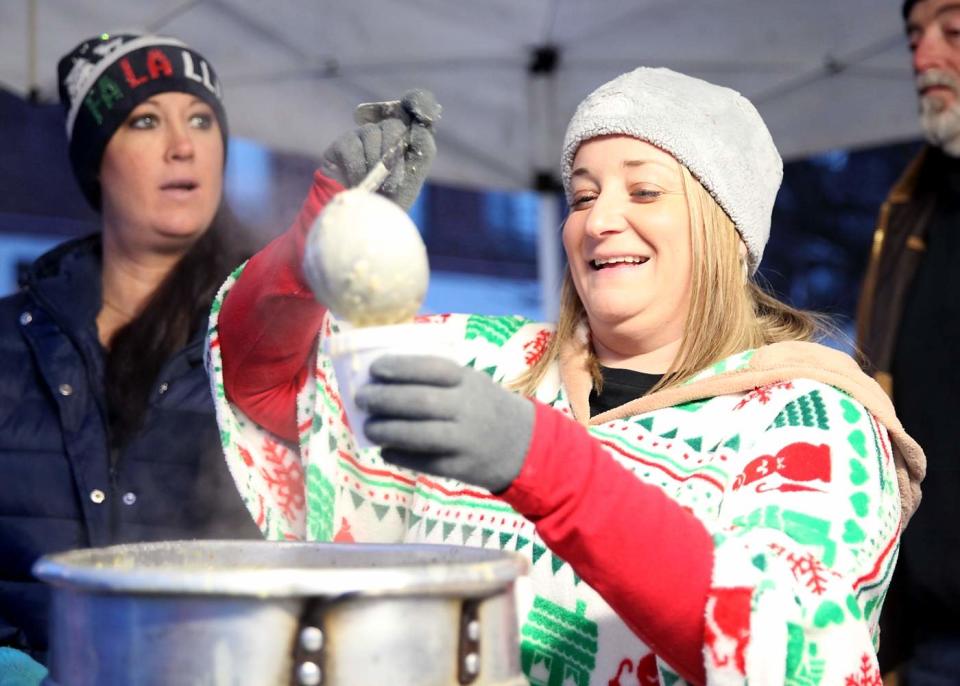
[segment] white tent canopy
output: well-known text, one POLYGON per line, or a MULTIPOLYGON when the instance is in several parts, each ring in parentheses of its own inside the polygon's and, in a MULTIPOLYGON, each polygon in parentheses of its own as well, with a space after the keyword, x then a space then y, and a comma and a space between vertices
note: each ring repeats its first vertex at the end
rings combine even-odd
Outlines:
POLYGON ((445 0, 1 0, 0 5, 0 85, 25 95, 33 91, 43 100, 56 100, 56 60, 82 39, 105 31, 148 30, 180 37, 210 59, 223 81, 232 133, 256 139, 277 149, 318 155, 335 135, 352 125, 352 110, 358 102, 394 98, 413 86, 431 88, 445 108, 438 136, 439 152, 433 180, 485 188, 529 188, 538 172, 557 173, 562 132, 577 102, 598 84, 637 65, 666 66, 736 88, 757 104, 785 158, 798 157, 838 147, 858 147, 918 136, 908 54, 896 0, 445 0))

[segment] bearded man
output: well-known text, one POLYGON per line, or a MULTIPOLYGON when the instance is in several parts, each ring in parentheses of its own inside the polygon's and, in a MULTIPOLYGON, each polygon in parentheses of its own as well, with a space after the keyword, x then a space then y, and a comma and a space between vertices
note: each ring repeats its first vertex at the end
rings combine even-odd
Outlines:
POLYGON ((960 417, 960 115, 960 0, 905 0, 903 11, 918 93, 921 124, 928 144, 902 174, 881 209, 858 315, 858 341, 876 379, 892 397, 905 428, 925 449, 929 468, 923 486, 923 503, 902 538, 899 560, 881 620, 880 667, 891 672, 885 682, 919 686, 960 683, 960 443, 953 423, 960 417))

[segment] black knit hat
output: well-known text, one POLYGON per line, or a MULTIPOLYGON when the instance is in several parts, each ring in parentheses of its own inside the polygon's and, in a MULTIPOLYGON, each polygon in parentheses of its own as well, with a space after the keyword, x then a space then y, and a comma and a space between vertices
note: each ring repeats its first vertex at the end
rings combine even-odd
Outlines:
POLYGON ((83 42, 61 59, 58 65, 58 75, 60 99, 66 111, 66 126, 71 164, 85 196, 95 210, 100 210, 101 195, 98 177, 103 154, 109 140, 135 107, 157 93, 172 91, 189 93, 206 102, 215 112, 223 138, 224 154, 227 146, 227 120, 222 104, 220 83, 210 64, 199 54, 176 39, 153 35, 121 34, 103 34, 83 42))

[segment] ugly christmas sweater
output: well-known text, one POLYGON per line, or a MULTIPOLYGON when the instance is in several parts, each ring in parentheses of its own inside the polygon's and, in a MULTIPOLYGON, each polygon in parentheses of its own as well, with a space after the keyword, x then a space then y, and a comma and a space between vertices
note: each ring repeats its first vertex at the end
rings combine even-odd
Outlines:
MULTIPOLYGON (((843 355, 812 344, 779 344, 727 358, 681 387, 654 394, 590 419, 584 344, 572 344, 538 387, 534 435, 522 473, 500 498, 467 485, 405 471, 382 462, 376 449, 358 451, 345 419, 329 359, 304 349, 303 318, 312 316, 327 336, 338 324, 309 301, 297 267, 290 268, 265 298, 275 322, 285 321, 279 308, 298 313, 299 333, 249 317, 242 336, 275 352, 242 371, 244 378, 291 376, 285 393, 291 406, 296 396, 296 430, 268 421, 273 432, 255 423, 227 399, 239 396, 224 385, 219 310, 238 275, 225 284, 211 316, 210 363, 227 461, 248 507, 267 538, 457 544, 517 551, 530 561, 530 595, 518 595, 522 666, 532 684, 683 683, 683 678, 711 683, 815 684, 880 682, 874 656, 879 608, 896 555, 900 529, 916 504, 916 482, 922 475, 922 453, 901 430, 884 395, 843 355), (685 644, 695 640, 693 661, 685 644)), ((460 338, 460 361, 506 383, 539 359, 552 329, 514 317, 456 316, 430 317, 423 325, 455 328, 460 338)), ((298 265, 310 202, 287 239, 290 265, 298 265)), ((242 402, 251 415, 278 399, 247 395, 242 402)))

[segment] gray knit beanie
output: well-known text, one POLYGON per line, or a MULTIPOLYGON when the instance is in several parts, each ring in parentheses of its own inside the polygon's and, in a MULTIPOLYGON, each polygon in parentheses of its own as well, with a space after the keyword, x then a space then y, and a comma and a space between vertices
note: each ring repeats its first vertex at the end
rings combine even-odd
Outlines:
POLYGON ((755 272, 769 237, 773 204, 783 176, 783 164, 769 132, 754 106, 736 91, 666 69, 642 67, 624 74, 601 86, 580 103, 567 129, 562 152, 562 181, 568 200, 572 200, 570 183, 574 156, 583 141, 603 135, 623 134, 648 142, 671 154, 697 178, 732 220, 748 249, 750 272, 755 272))

